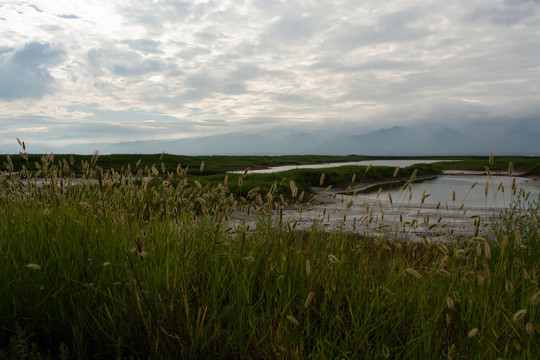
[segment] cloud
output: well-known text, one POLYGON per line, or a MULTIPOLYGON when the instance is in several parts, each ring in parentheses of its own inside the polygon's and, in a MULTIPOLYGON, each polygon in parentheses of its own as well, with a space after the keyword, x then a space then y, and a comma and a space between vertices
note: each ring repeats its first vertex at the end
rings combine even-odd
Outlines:
POLYGON ((306 16, 299 17, 295 16, 284 16, 270 24, 267 30, 266 36, 270 37, 274 41, 284 44, 295 43, 295 42, 306 41, 312 36, 317 26, 317 21, 313 18, 306 16))
POLYGON ((539 10, 538 5, 540 1, 508 1, 497 6, 481 7, 474 10, 465 16, 465 20, 471 22, 476 22, 485 20, 494 24, 508 27, 528 22, 539 10))
POLYGON ((87 51, 86 58, 93 76, 110 75, 116 76, 139 78, 142 80, 141 76, 153 74, 176 69, 175 63, 168 63, 158 56, 142 54, 138 51, 141 47, 147 49, 154 49, 153 53, 158 53, 156 48, 158 43, 140 42, 142 41, 129 41, 123 42, 130 45, 128 48, 122 47, 119 43, 105 44, 100 48, 94 48, 87 51))
POLYGON ((206 72, 201 72, 188 76, 184 82, 187 87, 192 89, 197 92, 199 92, 205 97, 215 94, 238 95, 246 92, 247 88, 243 82, 231 77, 208 73, 206 72))
POLYGON ((160 41, 156 41, 151 39, 147 39, 141 38, 142 39, 128 40, 124 40, 123 43, 128 44, 133 50, 140 51, 147 54, 160 54, 164 52, 160 48, 162 45, 160 41))
POLYGON ((57 65, 64 59, 65 53, 63 49, 55 47, 47 43, 31 42, 26 44, 21 48, 17 50, 13 49, 0 55, 0 99, 9 100, 24 98, 40 98, 55 91, 54 86, 55 81, 48 68, 57 65))
POLYGON ((122 2, 84 1, 83 12, 71 13, 55 0, 40 4, 39 11, 25 3, 3 3, 0 30, 5 35, 0 41, 0 112, 6 116, 43 115, 53 124, 56 118, 62 121, 62 127, 47 127, 83 139, 102 136, 101 132, 89 129, 110 129, 116 123, 115 134, 131 138, 176 135, 192 136, 203 127, 212 133, 261 128, 299 129, 309 123, 309 129, 361 132, 363 128, 426 121, 438 122, 506 119, 510 122, 524 116, 534 117, 540 93, 539 80, 540 37, 534 35, 540 31, 540 0, 525 0, 429 2, 401 1, 308 0, 297 2, 278 0, 210 1, 128 0, 122 2), (76 111, 61 112, 74 104, 100 104, 90 111, 94 116, 79 116, 76 111), (144 114, 166 114, 172 118, 139 116, 137 110, 144 114), (58 39, 61 45, 50 45, 50 38, 58 39), (178 127, 179 118, 192 121, 178 127), (126 116, 132 116, 132 123, 116 124, 128 120, 126 116), (131 132, 125 126, 140 130, 131 132))
POLYGON ((139 0, 119 7, 119 12, 123 14, 125 18, 130 19, 130 21, 141 24, 154 30, 160 30, 167 26, 167 24, 172 23, 197 21, 204 16, 209 7, 216 6, 213 1, 207 4, 201 3, 195 3, 188 1, 162 1, 157 3, 151 0, 139 0))
POLYGON ((37 6, 35 5, 23 2, 23 4, 24 4, 29 7, 40 13, 43 13, 43 10, 37 6))
POLYGON ((56 15, 60 18, 67 19, 80 19, 80 17, 76 15, 72 14, 62 14, 60 15, 56 15))
POLYGON ((0 114, 0 151, 8 151, 4 148, 8 148, 13 152, 17 147, 16 138, 20 138, 26 142, 32 152, 46 144, 49 149, 63 145, 71 145, 78 149, 80 144, 107 142, 112 143, 126 141, 161 139, 172 139, 182 137, 188 134, 197 134, 200 128, 207 127, 208 123, 199 123, 156 112, 149 112, 138 109, 129 109, 117 111, 102 109, 96 104, 79 104, 67 106, 63 114, 55 117, 23 115, 19 116, 9 116, 0 114))

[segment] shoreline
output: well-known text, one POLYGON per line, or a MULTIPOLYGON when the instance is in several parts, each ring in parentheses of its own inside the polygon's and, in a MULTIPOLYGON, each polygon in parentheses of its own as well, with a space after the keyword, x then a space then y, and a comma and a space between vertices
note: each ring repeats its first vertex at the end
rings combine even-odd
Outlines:
MULTIPOLYGON (((314 226, 327 231, 335 230, 373 236, 383 236, 396 237, 410 241, 420 241, 426 238, 436 241, 451 242, 463 237, 490 236, 482 230, 488 222, 496 221, 504 207, 487 206, 464 206, 461 202, 427 203, 392 202, 384 196, 377 198, 363 196, 361 192, 353 195, 355 191, 362 191, 385 185, 406 183, 410 178, 398 178, 357 184, 348 191, 341 187, 333 188, 313 187, 315 199, 302 203, 290 204, 280 212, 274 209, 272 215, 273 221, 298 230, 309 230, 314 226)), ((256 217, 245 214, 236 214, 233 218, 253 227, 256 223, 256 217)), ((451 176, 455 174, 417 176, 413 183, 434 179, 442 175, 451 176)))

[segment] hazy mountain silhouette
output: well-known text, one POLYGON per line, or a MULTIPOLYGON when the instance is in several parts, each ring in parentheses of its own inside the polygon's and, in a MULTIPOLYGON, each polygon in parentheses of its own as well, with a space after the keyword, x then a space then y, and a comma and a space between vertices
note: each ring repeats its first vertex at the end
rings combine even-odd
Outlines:
MULTIPOLYGON (((42 152, 69 153, 92 153, 97 150, 104 154, 111 153, 159 153, 163 151, 173 154, 196 155, 271 155, 304 154, 350 155, 348 154, 405 156, 424 155, 486 155, 492 151, 497 155, 521 155, 540 156, 540 132, 535 130, 540 128, 535 122, 528 120, 521 122, 476 122, 454 127, 437 124, 402 126, 395 126, 361 134, 354 134, 343 132, 312 133, 304 131, 269 130, 258 133, 243 133, 239 132, 194 138, 162 141, 157 140, 126 142, 110 144, 84 144, 53 148, 49 147, 31 146, 28 150, 35 153, 42 152)), ((19 151, 14 145, 9 152, 14 153, 19 151)))

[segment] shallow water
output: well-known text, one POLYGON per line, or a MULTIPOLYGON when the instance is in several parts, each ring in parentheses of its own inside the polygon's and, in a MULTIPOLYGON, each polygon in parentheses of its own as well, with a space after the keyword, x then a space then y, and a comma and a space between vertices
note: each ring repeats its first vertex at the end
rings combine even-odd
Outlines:
MULTIPOLYGON (((420 204, 424 193, 429 196, 424 198, 424 203, 433 204, 438 203, 459 206, 463 203, 465 206, 472 207, 500 208, 507 207, 517 195, 512 193, 512 184, 515 180, 515 186, 517 190, 522 189, 525 194, 529 193, 528 200, 537 200, 540 193, 540 181, 523 177, 475 175, 443 175, 434 179, 413 183, 409 189, 402 191, 402 186, 396 183, 383 189, 379 197, 389 200, 388 191, 394 203, 403 203, 420 204)), ((379 187, 374 187, 369 191, 363 192, 361 196, 371 199, 376 198, 379 187)))
MULTIPOLYGON (((509 205, 512 199, 516 199, 520 189, 528 195, 529 201, 537 200, 540 192, 540 180, 521 177, 474 175, 444 175, 434 179, 411 184, 411 190, 401 191, 403 184, 393 184, 391 189, 383 189, 377 198, 378 186, 368 193, 359 192, 355 197, 350 193, 346 194, 339 189, 318 192, 318 200, 309 206, 302 205, 302 210, 291 207, 283 211, 282 215, 275 214, 276 221, 281 220, 297 229, 307 230, 315 225, 329 230, 336 229, 370 235, 397 236, 403 239, 417 241, 425 237, 442 241, 451 241, 461 236, 471 236, 475 233, 483 237, 489 229, 482 227, 500 216, 501 209, 509 205), (512 195, 512 183, 515 179, 516 195, 512 195), (430 195, 421 202, 424 191, 430 195), (486 180, 488 184, 488 197, 485 196, 486 180), (455 201, 451 200, 455 189, 455 201), (392 201, 387 195, 390 190, 392 201)), ((522 201, 521 206, 527 207, 522 201)))
MULTIPOLYGON (((370 164, 373 166, 379 166, 398 167, 402 168, 416 164, 427 164, 445 161, 455 161, 453 160, 401 160, 398 159, 394 160, 371 160, 352 162, 346 162, 328 163, 304 165, 288 165, 272 167, 265 169, 250 170, 248 173, 273 173, 297 169, 316 169, 337 167, 346 166, 369 166, 370 164)), ((230 173, 244 173, 244 171, 234 171, 230 173)))

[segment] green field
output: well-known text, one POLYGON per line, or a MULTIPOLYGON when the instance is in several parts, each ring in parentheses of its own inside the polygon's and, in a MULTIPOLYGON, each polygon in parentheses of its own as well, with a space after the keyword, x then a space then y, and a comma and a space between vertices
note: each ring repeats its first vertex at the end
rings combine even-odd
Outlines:
MULTIPOLYGON (((115 154, 111 155, 100 155, 98 165, 105 169, 113 168, 118 171, 129 166, 133 169, 140 159, 140 167, 160 166, 163 162, 167 171, 174 171, 179 164, 184 168, 189 168, 193 174, 198 173, 200 165, 204 161, 207 175, 234 170, 257 169, 283 165, 297 165, 338 162, 374 160, 408 159, 449 160, 459 160, 454 163, 440 163, 441 167, 450 169, 454 168, 459 169, 482 170, 488 165, 489 157, 471 156, 467 157, 461 156, 414 157, 366 156, 355 155, 343 156, 303 155, 275 156, 189 156, 165 154, 115 154)), ((494 158, 494 162, 491 166, 492 170, 506 171, 509 163, 513 163, 516 170, 527 172, 540 167, 540 157, 505 156, 494 158)), ((82 172, 82 163, 91 161, 93 155, 54 154, 55 162, 67 161, 70 165, 70 169, 78 174, 82 172)), ((44 154, 14 154, 10 156, 16 172, 24 165, 31 170, 35 170, 35 164, 40 162, 44 154)))
POLYGON ((540 278, 538 217, 540 202, 525 203, 518 197, 498 222, 491 222, 483 237, 465 238, 451 243, 398 241, 386 236, 366 237, 337 230, 327 232, 315 226, 308 231, 296 231, 272 220, 272 211, 290 201, 300 202, 301 191, 313 195, 313 187, 332 185, 338 187, 378 180, 436 174, 444 168, 490 169, 507 172, 511 160, 514 171, 531 172, 538 168, 539 158, 469 159, 460 163, 440 163, 405 169, 350 167, 315 170, 297 170, 277 174, 225 175, 226 170, 300 162, 345 161, 343 157, 175 157, 171 155, 126 155, 93 157, 22 155, 7 157, 0 178, 0 358, 61 359, 123 358, 236 359, 420 359, 530 359, 540 354, 540 278), (257 216, 256 229, 228 222, 233 213, 249 208, 257 216), (37 185, 40 178, 50 179, 47 185, 37 185))
MULTIPOLYGON (((148 175, 153 167, 161 172, 158 180, 166 178, 168 174, 176 174, 180 165, 188 181, 197 181, 202 184, 216 185, 227 181, 228 189, 236 196, 244 195, 254 188, 259 188, 264 194, 276 183, 278 193, 288 198, 290 197, 289 185, 291 180, 297 185, 299 192, 305 191, 306 195, 313 194, 312 187, 329 185, 346 188, 355 185, 352 180, 354 175, 357 182, 371 182, 392 179, 394 168, 377 167, 366 173, 366 166, 346 166, 321 170, 299 169, 270 174, 251 174, 247 175, 227 174, 228 171, 251 169, 260 169, 274 166, 374 160, 402 159, 459 160, 455 162, 441 162, 428 165, 424 164, 400 170, 398 180, 406 181, 417 168, 419 176, 436 175, 445 169, 484 170, 487 165, 495 172, 508 172, 509 163, 513 163, 513 170, 531 176, 538 176, 540 172, 540 157, 507 157, 495 158, 493 164, 489 164, 489 157, 396 157, 336 156, 291 155, 287 156, 187 156, 164 154, 144 155, 126 154, 99 156, 95 164, 97 168, 114 171, 119 173, 128 172, 140 177, 148 175), (319 185, 321 174, 325 172, 325 184, 319 185), (239 181, 241 176, 242 182, 241 187, 239 181)), ((58 176, 70 176, 81 177, 84 172, 83 168, 92 162, 92 155, 60 155, 53 156, 52 164, 58 168, 58 176)), ((18 154, 10 156, 14 171, 20 171, 24 167, 34 175, 41 167, 43 155, 18 154)))

